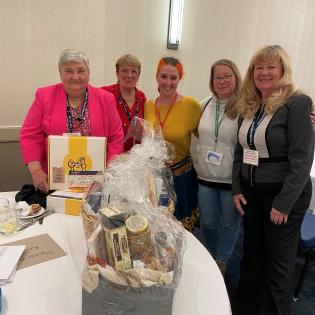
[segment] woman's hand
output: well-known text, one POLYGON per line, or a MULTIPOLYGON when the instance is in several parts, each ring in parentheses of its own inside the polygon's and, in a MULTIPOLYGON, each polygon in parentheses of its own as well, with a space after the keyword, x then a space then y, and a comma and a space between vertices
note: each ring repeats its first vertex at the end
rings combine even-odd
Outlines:
POLYGON ((285 214, 281 212, 274 208, 272 208, 270 214, 270 218, 271 222, 278 225, 285 224, 287 223, 288 218, 288 214, 285 214))
POLYGON ((46 193, 48 192, 48 177, 46 173, 41 169, 36 171, 32 174, 31 173, 32 177, 33 183, 36 189, 40 190, 46 193))
POLYGON ((313 127, 315 127, 315 112, 311 112, 311 117, 310 115, 311 118, 311 122, 312 120, 313 127))
POLYGON ((234 195, 233 198, 234 204, 236 208, 239 212, 242 217, 245 213, 242 207, 242 205, 246 205, 247 203, 246 199, 244 198, 243 194, 236 194, 238 195, 234 195))
POLYGON ((27 165, 32 177, 33 183, 36 189, 40 190, 47 193, 48 191, 48 178, 47 174, 43 171, 41 165, 39 161, 31 161, 33 162, 29 162, 28 165, 27 165))

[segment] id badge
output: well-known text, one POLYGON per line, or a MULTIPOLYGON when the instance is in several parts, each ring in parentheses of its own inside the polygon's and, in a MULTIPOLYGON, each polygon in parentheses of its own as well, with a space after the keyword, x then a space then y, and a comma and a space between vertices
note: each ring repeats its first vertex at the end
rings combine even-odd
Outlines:
POLYGON ((243 154, 243 163, 246 164, 258 166, 259 154, 260 153, 256 150, 244 149, 243 154))
POLYGON ((209 151, 207 152, 206 161, 212 164, 219 165, 217 166, 221 165, 222 160, 223 156, 222 154, 214 151, 209 151))

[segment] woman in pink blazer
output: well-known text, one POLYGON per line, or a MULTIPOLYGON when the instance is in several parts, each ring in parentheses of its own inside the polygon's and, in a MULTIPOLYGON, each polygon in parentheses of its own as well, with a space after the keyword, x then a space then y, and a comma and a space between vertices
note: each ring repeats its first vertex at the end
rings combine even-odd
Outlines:
POLYGON ((102 136, 107 138, 107 160, 121 153, 123 149, 123 132, 120 119, 117 112, 115 100, 112 94, 103 90, 89 85, 89 63, 87 58, 84 53, 68 49, 62 52, 59 61, 58 65, 60 76, 62 83, 40 88, 36 92, 35 99, 30 108, 22 126, 20 136, 21 149, 24 162, 27 166, 32 176, 34 186, 38 189, 44 192, 48 192, 47 171, 47 161, 48 135, 61 135, 64 133, 79 133, 84 136, 102 136))

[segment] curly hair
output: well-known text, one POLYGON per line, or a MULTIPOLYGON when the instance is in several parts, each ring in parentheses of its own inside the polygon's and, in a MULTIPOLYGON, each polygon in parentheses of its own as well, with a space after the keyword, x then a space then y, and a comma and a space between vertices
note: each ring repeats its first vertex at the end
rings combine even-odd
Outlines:
POLYGON ((62 51, 59 59, 58 66, 59 72, 61 72, 61 70, 62 66, 69 63, 78 62, 82 62, 82 61, 86 64, 88 71, 89 72, 90 72, 89 61, 87 57, 84 52, 75 50, 73 49, 66 49, 62 51))
POLYGON ((276 84, 271 95, 264 104, 264 109, 266 113, 271 114, 275 112, 279 107, 283 105, 290 96, 301 93, 296 87, 293 81, 292 74, 292 70, 289 57, 285 50, 279 45, 266 45, 256 51, 250 62, 241 90, 241 97, 237 104, 239 112, 243 117, 250 118, 254 116, 261 103, 261 93, 257 88, 254 81, 254 68, 257 63, 268 61, 279 61, 282 67, 282 76, 276 84))

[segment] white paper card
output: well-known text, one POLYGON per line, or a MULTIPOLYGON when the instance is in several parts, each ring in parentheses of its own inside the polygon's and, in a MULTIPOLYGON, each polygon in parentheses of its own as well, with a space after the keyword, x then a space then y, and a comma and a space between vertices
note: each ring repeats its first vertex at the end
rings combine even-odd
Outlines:
POLYGON ((0 279, 0 286, 4 285, 13 281, 14 278, 17 270, 17 268, 18 262, 12 271, 10 275, 7 280, 0 279))
POLYGON ((10 278, 10 276, 16 267, 19 260, 22 255, 25 248, 25 244, 20 246, 0 246, 0 280, 6 280, 10 278))
POLYGON ((259 154, 257 150, 244 149, 243 154, 243 163, 246 164, 258 166, 258 164, 259 154))
POLYGON ((207 151, 206 161, 212 164, 219 165, 217 166, 221 165, 222 160, 223 156, 221 153, 209 150, 210 151, 207 151))

